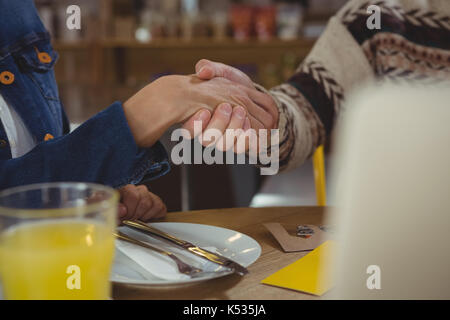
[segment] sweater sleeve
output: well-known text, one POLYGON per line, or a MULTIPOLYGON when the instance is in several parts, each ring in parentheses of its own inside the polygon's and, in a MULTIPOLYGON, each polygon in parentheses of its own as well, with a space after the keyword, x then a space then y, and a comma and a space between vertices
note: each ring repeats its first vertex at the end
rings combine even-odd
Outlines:
POLYGON ((359 0, 351 0, 330 20, 324 32, 315 44, 312 50, 288 81, 266 92, 272 95, 279 109, 280 151, 280 170, 288 170, 299 166, 314 153, 315 149, 330 137, 335 123, 344 113, 345 99, 351 91, 362 85, 375 81, 389 81, 435 79, 449 79, 450 71, 449 38, 450 40, 450 3, 434 0, 427 1, 407 0, 377 1, 381 16, 381 29, 369 29, 367 25, 369 1, 359 0))

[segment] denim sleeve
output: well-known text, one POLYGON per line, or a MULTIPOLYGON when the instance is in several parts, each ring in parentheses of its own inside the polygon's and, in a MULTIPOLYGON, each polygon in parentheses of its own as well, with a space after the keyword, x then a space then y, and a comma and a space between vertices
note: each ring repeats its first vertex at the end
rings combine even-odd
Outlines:
POLYGON ((137 146, 127 123, 121 103, 117 102, 87 121, 71 133, 40 144, 24 156, 14 159, 0 161, 0 189, 21 185, 45 182, 94 182, 117 188, 127 184, 135 184, 145 179, 155 179, 167 173, 170 169, 167 154, 162 144, 158 142, 150 148, 142 149, 137 146))

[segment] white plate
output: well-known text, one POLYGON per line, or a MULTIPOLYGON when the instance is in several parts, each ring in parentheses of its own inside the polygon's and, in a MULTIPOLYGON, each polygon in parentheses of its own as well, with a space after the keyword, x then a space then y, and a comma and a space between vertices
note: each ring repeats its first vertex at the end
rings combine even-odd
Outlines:
MULTIPOLYGON (((186 240, 200 247, 213 247, 217 248, 217 253, 229 258, 245 267, 247 267, 256 261, 259 257, 261 253, 261 247, 255 240, 248 236, 239 232, 223 228, 206 225, 186 223, 150 223, 150 225, 184 240, 186 240)), ((118 283, 123 283, 139 285, 172 285, 185 284, 212 279, 224 276, 230 273, 210 274, 193 279, 173 280, 165 280, 154 277, 144 277, 138 271, 142 268, 132 260, 118 250, 117 249, 112 272, 111 281, 118 283)), ((146 235, 126 227, 118 227, 119 230, 129 235, 152 244, 161 244, 160 240, 146 235)), ((179 251, 178 247, 173 246, 171 251, 175 252, 183 261, 183 256, 192 258, 192 254, 186 251, 179 251)), ((166 246, 168 242, 163 242, 166 246)), ((149 249, 142 248, 144 251, 149 249)))

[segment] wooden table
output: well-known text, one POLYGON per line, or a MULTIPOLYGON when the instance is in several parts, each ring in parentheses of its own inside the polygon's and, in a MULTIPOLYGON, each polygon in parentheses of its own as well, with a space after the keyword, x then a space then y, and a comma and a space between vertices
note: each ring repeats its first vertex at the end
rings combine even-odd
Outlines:
POLYGON ((319 207, 284 207, 280 208, 244 208, 224 209, 184 212, 171 213, 163 220, 169 222, 180 222, 206 224, 232 229, 243 233, 255 239, 262 246, 262 253, 259 259, 249 267, 250 273, 243 277, 232 275, 221 278, 203 282, 193 285, 187 285, 174 288, 140 286, 119 284, 115 284, 113 288, 113 299, 120 299, 244 299, 281 299, 285 300, 300 299, 314 299, 314 296, 293 291, 261 284, 261 280, 304 256, 307 253, 284 253, 276 240, 262 224, 268 222, 279 222, 286 228, 288 232, 294 234, 297 226, 301 224, 308 224, 319 225, 323 224, 324 209, 319 207))

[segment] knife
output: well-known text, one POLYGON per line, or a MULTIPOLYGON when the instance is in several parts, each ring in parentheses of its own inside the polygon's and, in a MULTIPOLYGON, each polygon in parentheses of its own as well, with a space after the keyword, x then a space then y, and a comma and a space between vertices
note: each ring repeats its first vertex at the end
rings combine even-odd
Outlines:
POLYGON ((249 271, 241 265, 230 259, 220 255, 201 248, 187 241, 178 238, 165 232, 153 227, 143 223, 139 221, 124 220, 122 223, 127 226, 139 231, 155 236, 162 238, 194 254, 207 260, 231 269, 236 273, 242 276, 248 274, 249 271))

